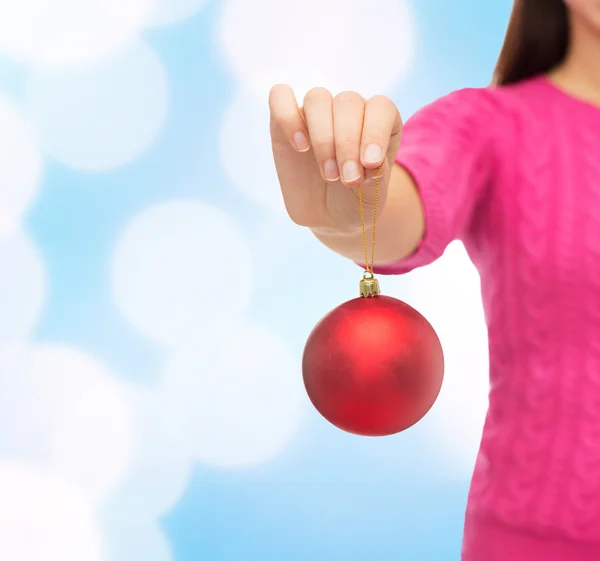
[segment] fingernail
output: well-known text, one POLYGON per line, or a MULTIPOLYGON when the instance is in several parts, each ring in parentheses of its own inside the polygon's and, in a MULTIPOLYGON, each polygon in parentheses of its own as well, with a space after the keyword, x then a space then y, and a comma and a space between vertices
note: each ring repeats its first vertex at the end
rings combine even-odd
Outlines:
POLYGON ((299 131, 293 134, 293 140, 297 150, 300 152, 305 152, 310 149, 310 145, 308 140, 306 136, 303 131, 299 131))
POLYGON ((348 160, 343 165, 343 175, 345 183, 350 183, 355 181, 359 178, 361 174, 360 169, 356 161, 348 160))
POLYGON ((382 158, 382 151, 379 145, 373 143, 366 146, 364 150, 364 154, 363 156, 365 163, 370 163, 375 164, 380 162, 382 158))
POLYGON ((336 160, 334 159, 329 159, 324 162, 324 175, 327 181, 335 182, 335 181, 339 180, 340 175, 336 160))

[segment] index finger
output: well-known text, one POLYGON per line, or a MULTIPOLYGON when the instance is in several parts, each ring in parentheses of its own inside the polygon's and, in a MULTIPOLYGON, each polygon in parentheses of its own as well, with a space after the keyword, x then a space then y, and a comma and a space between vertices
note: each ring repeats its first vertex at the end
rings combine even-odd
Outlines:
POLYGON ((280 84, 272 87, 269 97, 269 105, 272 119, 276 122, 282 132, 288 139, 293 148, 300 152, 306 152, 311 148, 310 139, 305 121, 299 107, 294 93, 291 87, 285 84, 280 84))

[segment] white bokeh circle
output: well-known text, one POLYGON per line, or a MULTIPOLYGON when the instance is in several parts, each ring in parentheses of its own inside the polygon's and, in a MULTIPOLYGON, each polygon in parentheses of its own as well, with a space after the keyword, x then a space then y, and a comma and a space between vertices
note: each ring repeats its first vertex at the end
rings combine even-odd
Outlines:
POLYGON ((18 225, 18 221, 15 216, 15 212, 10 212, 7 208, 0 206, 0 239, 10 233, 14 232, 18 225))
POLYGON ((30 74, 27 89, 27 97, 29 109, 40 130, 43 149, 60 163, 75 169, 92 172, 113 169, 128 164, 145 152, 159 134, 167 113, 169 94, 166 74, 162 63, 152 49, 141 40, 136 40, 118 53, 89 68, 57 71, 36 70, 30 74))
POLYGON ((133 522, 125 523, 121 521, 110 520, 103 525, 106 536, 106 561, 173 561, 173 557, 168 539, 163 530, 155 523, 137 523, 133 522))
POLYGON ((144 523, 158 519, 170 511, 183 495, 191 477, 192 460, 179 412, 175 409, 167 407, 162 395, 152 389, 130 385, 126 390, 133 411, 135 442, 132 465, 127 474, 113 494, 103 505, 103 509, 112 517, 122 520, 136 521, 144 523))
POLYGON ((130 222, 118 241, 113 257, 112 276, 114 296, 118 309, 131 324, 149 338, 172 347, 182 346, 195 341, 244 313, 249 303, 252 289, 252 265, 250 249, 243 233, 231 218, 216 207, 194 200, 178 200, 155 205, 143 211, 130 222))
POLYGON ((489 365, 487 331, 482 306, 479 276, 460 242, 453 242, 439 260, 427 267, 414 271, 403 277, 381 277, 382 290, 409 303, 425 316, 436 330, 443 346, 445 358, 445 374, 443 386, 436 404, 422 422, 425 432, 431 436, 433 448, 445 456, 444 471, 446 476, 467 478, 471 476, 479 447, 488 404, 489 380, 489 365))
POLYGON ((28 236, 18 228, 12 228, 0 237, 0 344, 8 341, 23 340, 30 336, 41 316, 48 289, 48 283, 45 265, 36 247, 28 236))
POLYGON ((0 426, 7 428, 0 433, 0 458, 17 458, 38 464, 48 457, 49 429, 46 423, 48 417, 46 408, 38 407, 38 397, 33 390, 34 386, 31 380, 30 371, 30 364, 31 358, 28 347, 23 343, 9 344, 0 345, 0 426))
POLYGON ((389 92, 408 71, 415 51, 416 25, 413 13, 406 0, 371 0, 366 10, 364 0, 305 0, 249 2, 245 0, 225 0, 219 28, 219 39, 224 58, 238 81, 265 95, 273 84, 280 82, 293 83, 298 73, 311 77, 312 86, 329 86, 329 79, 345 89, 356 90, 367 96, 389 92), (328 82, 318 83, 325 75, 328 82))
POLYGON ((63 400, 67 382, 77 377, 78 391, 69 402, 64 403, 50 442, 50 464, 54 469, 83 487, 96 502, 111 494, 130 469, 135 442, 133 414, 122 384, 108 372, 104 366, 83 353, 74 350, 42 347, 34 354, 34 374, 63 378, 54 382, 63 383, 63 400))
POLYGON ((0 52, 20 62, 56 68, 77 67, 95 62, 115 53, 135 37, 141 27, 147 20, 153 8, 152 0, 67 0, 20 0, 0 2, 0 52))
POLYGON ((272 155, 269 127, 269 111, 266 102, 247 91, 240 91, 234 97, 224 115, 221 127, 219 143, 220 157, 226 173, 235 188, 251 200, 280 215, 285 215, 286 212, 272 155), (248 138, 252 138, 252 142, 248 142, 248 138))
POLYGON ((164 392, 174 409, 181 411, 184 416, 193 454, 198 461, 221 467, 244 467, 261 463, 278 455, 293 437, 297 429, 305 402, 300 367, 300 359, 296 360, 279 337, 258 326, 232 324, 228 334, 209 339, 189 349, 176 351, 167 362, 163 375, 164 392))
POLYGON ((153 7, 149 15, 148 22, 149 26, 164 26, 178 23, 194 15, 206 4, 206 0, 153 0, 153 7))
POLYGON ((5 456, 21 459, 46 467, 77 484, 90 500, 97 503, 110 493, 125 476, 130 466, 133 446, 132 420, 128 402, 118 381, 114 379, 103 365, 83 352, 67 347, 46 344, 37 346, 7 345, 0 349, 0 426, 5 427, 0 436, 0 453, 5 456))
MULTIPOLYGON (((310 230, 292 222, 287 215, 273 214, 267 219, 261 221, 250 240, 254 261, 256 268, 273 277, 276 283, 280 282, 277 278, 278 271, 283 265, 284 270, 288 262, 297 262, 304 259, 307 267, 312 267, 315 253, 320 253, 322 247, 310 230)), ((288 288, 287 284, 284 288, 288 288)))
POLYGON ((2 461, 0 467, 0 559, 14 561, 38 561, 42 560, 63 561, 105 561, 101 528, 94 516, 93 510, 83 494, 66 480, 24 464, 11 461, 2 461))
POLYGON ((17 226, 22 216, 29 207, 37 194, 42 175, 43 163, 39 137, 38 133, 34 126, 18 107, 7 99, 0 95, 0 238, 13 231, 17 226))

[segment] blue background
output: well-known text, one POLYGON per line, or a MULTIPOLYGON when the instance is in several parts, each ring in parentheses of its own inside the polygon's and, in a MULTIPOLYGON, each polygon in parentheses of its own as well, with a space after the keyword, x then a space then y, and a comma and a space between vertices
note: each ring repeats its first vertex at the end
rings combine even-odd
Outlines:
MULTIPOLYGON (((40 193, 22 217, 22 225, 43 257, 49 285, 44 307, 34 328, 28 333, 27 345, 50 341, 83 350, 106 365, 117 379, 143 385, 156 383, 170 349, 137 331, 118 311, 108 271, 115 244, 134 216, 154 204, 182 198, 205 201, 226 212, 251 241, 271 219, 269 210, 243 196, 224 170, 219 141, 224 115, 239 86, 228 68, 215 38, 223 4, 211 0, 188 18, 172 25, 142 31, 143 38, 159 57, 168 76, 169 98, 166 119, 150 146, 127 165, 99 171, 77 170, 46 152, 40 193)), ((446 458, 419 428, 399 436, 375 440, 357 438, 335 430, 304 404, 304 415, 297 431, 277 454, 254 465, 221 466, 201 461, 194 462, 192 475, 180 500, 158 520, 168 537, 173 561, 326 561, 401 560, 458 561, 469 476, 468 469, 450 477, 446 458)), ((411 69, 389 94, 405 115, 449 91, 468 86, 485 86, 489 81, 504 35, 510 8, 509 2, 421 0, 412 4, 419 36, 411 69)), ((333 286, 325 296, 303 301, 305 271, 324 266, 334 277, 348 275, 351 269, 317 247, 317 241, 302 239, 302 258, 271 264, 272 285, 268 300, 261 291, 254 291, 246 317, 275 331, 285 340, 294 357, 298 357, 311 324, 332 305, 353 296, 333 286)), ((0 90, 27 114, 27 82, 32 67, 6 56, 0 59, 0 90)), ((409 280, 399 282, 408 295, 415 289, 409 280)), ((195 258, 202 262, 204 248, 199 246, 195 258)), ((7 425, 1 431, 15 430, 7 425)))

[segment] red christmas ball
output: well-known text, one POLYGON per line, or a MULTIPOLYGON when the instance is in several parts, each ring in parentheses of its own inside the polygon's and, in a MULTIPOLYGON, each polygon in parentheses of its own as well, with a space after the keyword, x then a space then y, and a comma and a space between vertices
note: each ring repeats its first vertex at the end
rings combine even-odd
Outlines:
POLYGON ((368 298, 362 297, 351 300, 339 306, 327 314, 312 331, 305 346, 302 365, 304 383, 309 397, 315 407, 327 420, 344 431, 365 436, 381 436, 394 434, 407 429, 422 419, 435 403, 443 382, 444 360, 441 345, 434 329, 422 315, 406 303, 391 297, 379 295, 368 298))

